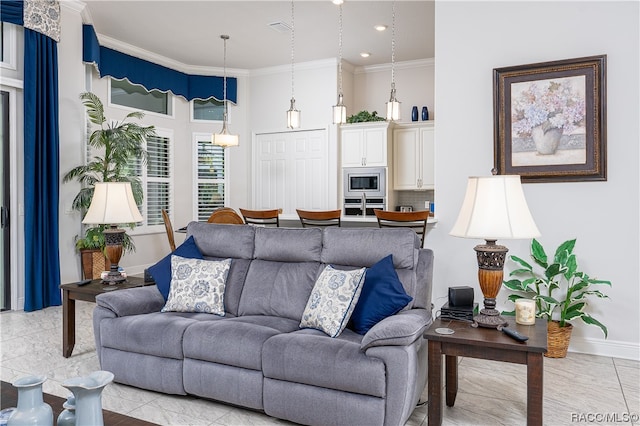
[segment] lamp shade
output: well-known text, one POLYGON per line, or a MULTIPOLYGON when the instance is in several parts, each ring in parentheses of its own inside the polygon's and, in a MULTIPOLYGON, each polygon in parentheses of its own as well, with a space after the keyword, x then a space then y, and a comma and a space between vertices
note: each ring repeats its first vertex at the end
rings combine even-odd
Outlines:
POLYGON ((496 175, 484 177, 469 177, 465 197, 457 220, 450 233, 453 237, 474 238, 489 240, 506 239, 523 239, 537 237, 540 233, 530 213, 522 188, 519 175, 496 175))
POLYGON ((95 184, 94 192, 90 206, 82 222, 86 224, 118 224, 139 222, 143 220, 134 199, 130 182, 105 182, 95 184))

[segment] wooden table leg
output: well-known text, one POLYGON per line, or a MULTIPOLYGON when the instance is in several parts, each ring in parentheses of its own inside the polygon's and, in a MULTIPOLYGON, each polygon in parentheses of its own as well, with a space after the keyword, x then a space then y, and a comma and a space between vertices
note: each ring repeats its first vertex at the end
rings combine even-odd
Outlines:
POLYGON ((442 423, 442 397, 441 393, 442 389, 442 342, 429 340, 428 343, 428 425, 433 426, 440 426, 442 423))
POLYGON ((530 352, 527 355, 527 426, 541 426, 543 423, 543 354, 530 352))
POLYGON ((446 393, 446 405, 450 407, 454 406, 455 400, 457 395, 458 385, 458 361, 456 356, 445 355, 445 363, 446 377, 445 381, 446 393))
POLYGON ((71 356, 75 345, 75 300, 70 298, 68 290, 63 290, 63 304, 62 308, 63 316, 63 357, 68 358, 71 356))

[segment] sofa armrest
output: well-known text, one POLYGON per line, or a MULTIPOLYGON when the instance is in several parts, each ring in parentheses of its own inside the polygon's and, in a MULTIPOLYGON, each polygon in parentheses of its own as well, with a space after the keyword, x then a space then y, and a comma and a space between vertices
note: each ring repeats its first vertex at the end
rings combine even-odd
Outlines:
POLYGON ((414 308, 388 317, 378 323, 367 332, 363 338, 360 349, 363 351, 371 347, 378 346, 407 346, 411 344, 423 334, 426 329, 432 322, 430 311, 420 308, 414 308))
POLYGON ((115 313, 119 317, 157 312, 161 310, 165 303, 163 296, 155 285, 150 286, 139 287, 128 289, 120 290, 108 293, 104 293, 96 296, 96 304, 115 313))

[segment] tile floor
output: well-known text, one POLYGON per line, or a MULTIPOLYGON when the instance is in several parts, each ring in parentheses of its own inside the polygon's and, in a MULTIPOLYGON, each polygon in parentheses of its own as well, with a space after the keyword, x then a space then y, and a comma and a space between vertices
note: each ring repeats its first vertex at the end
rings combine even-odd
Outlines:
MULTIPOLYGON (((566 359, 544 359, 544 425, 599 424, 605 425, 616 424, 640 425, 640 362, 611 358, 569 353, 566 359)), ((77 328, 76 344, 72 357, 66 359, 61 356, 62 320, 61 307, 55 307, 31 313, 17 312, 0 312, 0 380, 11 382, 20 377, 31 374, 45 374, 48 378, 44 385, 44 391, 66 398, 68 391, 60 385, 67 378, 84 375, 99 369, 91 324, 92 303, 77 301, 77 328)), ((526 366, 465 358, 460 361, 459 376, 459 390, 455 407, 444 407, 443 425, 524 425, 526 416, 526 366)), ((170 396, 112 383, 103 392, 103 405, 106 409, 162 425, 285 425, 289 423, 252 411, 190 397, 170 396)), ((407 424, 411 426, 427 425, 427 406, 417 407, 407 424)))

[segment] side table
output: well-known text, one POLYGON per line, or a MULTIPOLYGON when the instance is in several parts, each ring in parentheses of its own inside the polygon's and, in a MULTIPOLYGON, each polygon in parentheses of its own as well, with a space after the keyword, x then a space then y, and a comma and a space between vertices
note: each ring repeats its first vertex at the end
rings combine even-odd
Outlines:
POLYGON ((71 356, 75 345, 75 301, 78 300, 91 302, 95 302, 97 295, 107 292, 150 285, 154 285, 154 282, 145 281, 142 277, 129 276, 126 281, 110 286, 100 279, 96 279, 85 285, 80 286, 76 283, 71 283, 59 285, 62 291, 63 301, 62 309, 63 315, 63 346, 62 344, 63 357, 67 358, 71 356), (105 290, 105 288, 110 288, 110 290, 105 290))
POLYGON ((527 365, 527 426, 543 425, 543 354, 547 349, 547 320, 537 319, 534 326, 517 325, 512 317, 505 317, 509 327, 530 338, 526 342, 520 343, 496 329, 472 327, 470 322, 436 319, 426 332, 424 337, 428 339, 428 425, 442 425, 442 355, 445 355, 445 371, 446 403, 450 408, 454 405, 458 388, 458 356, 500 361, 527 365), (435 331, 440 328, 448 328, 453 330, 454 334, 440 334, 435 331))

